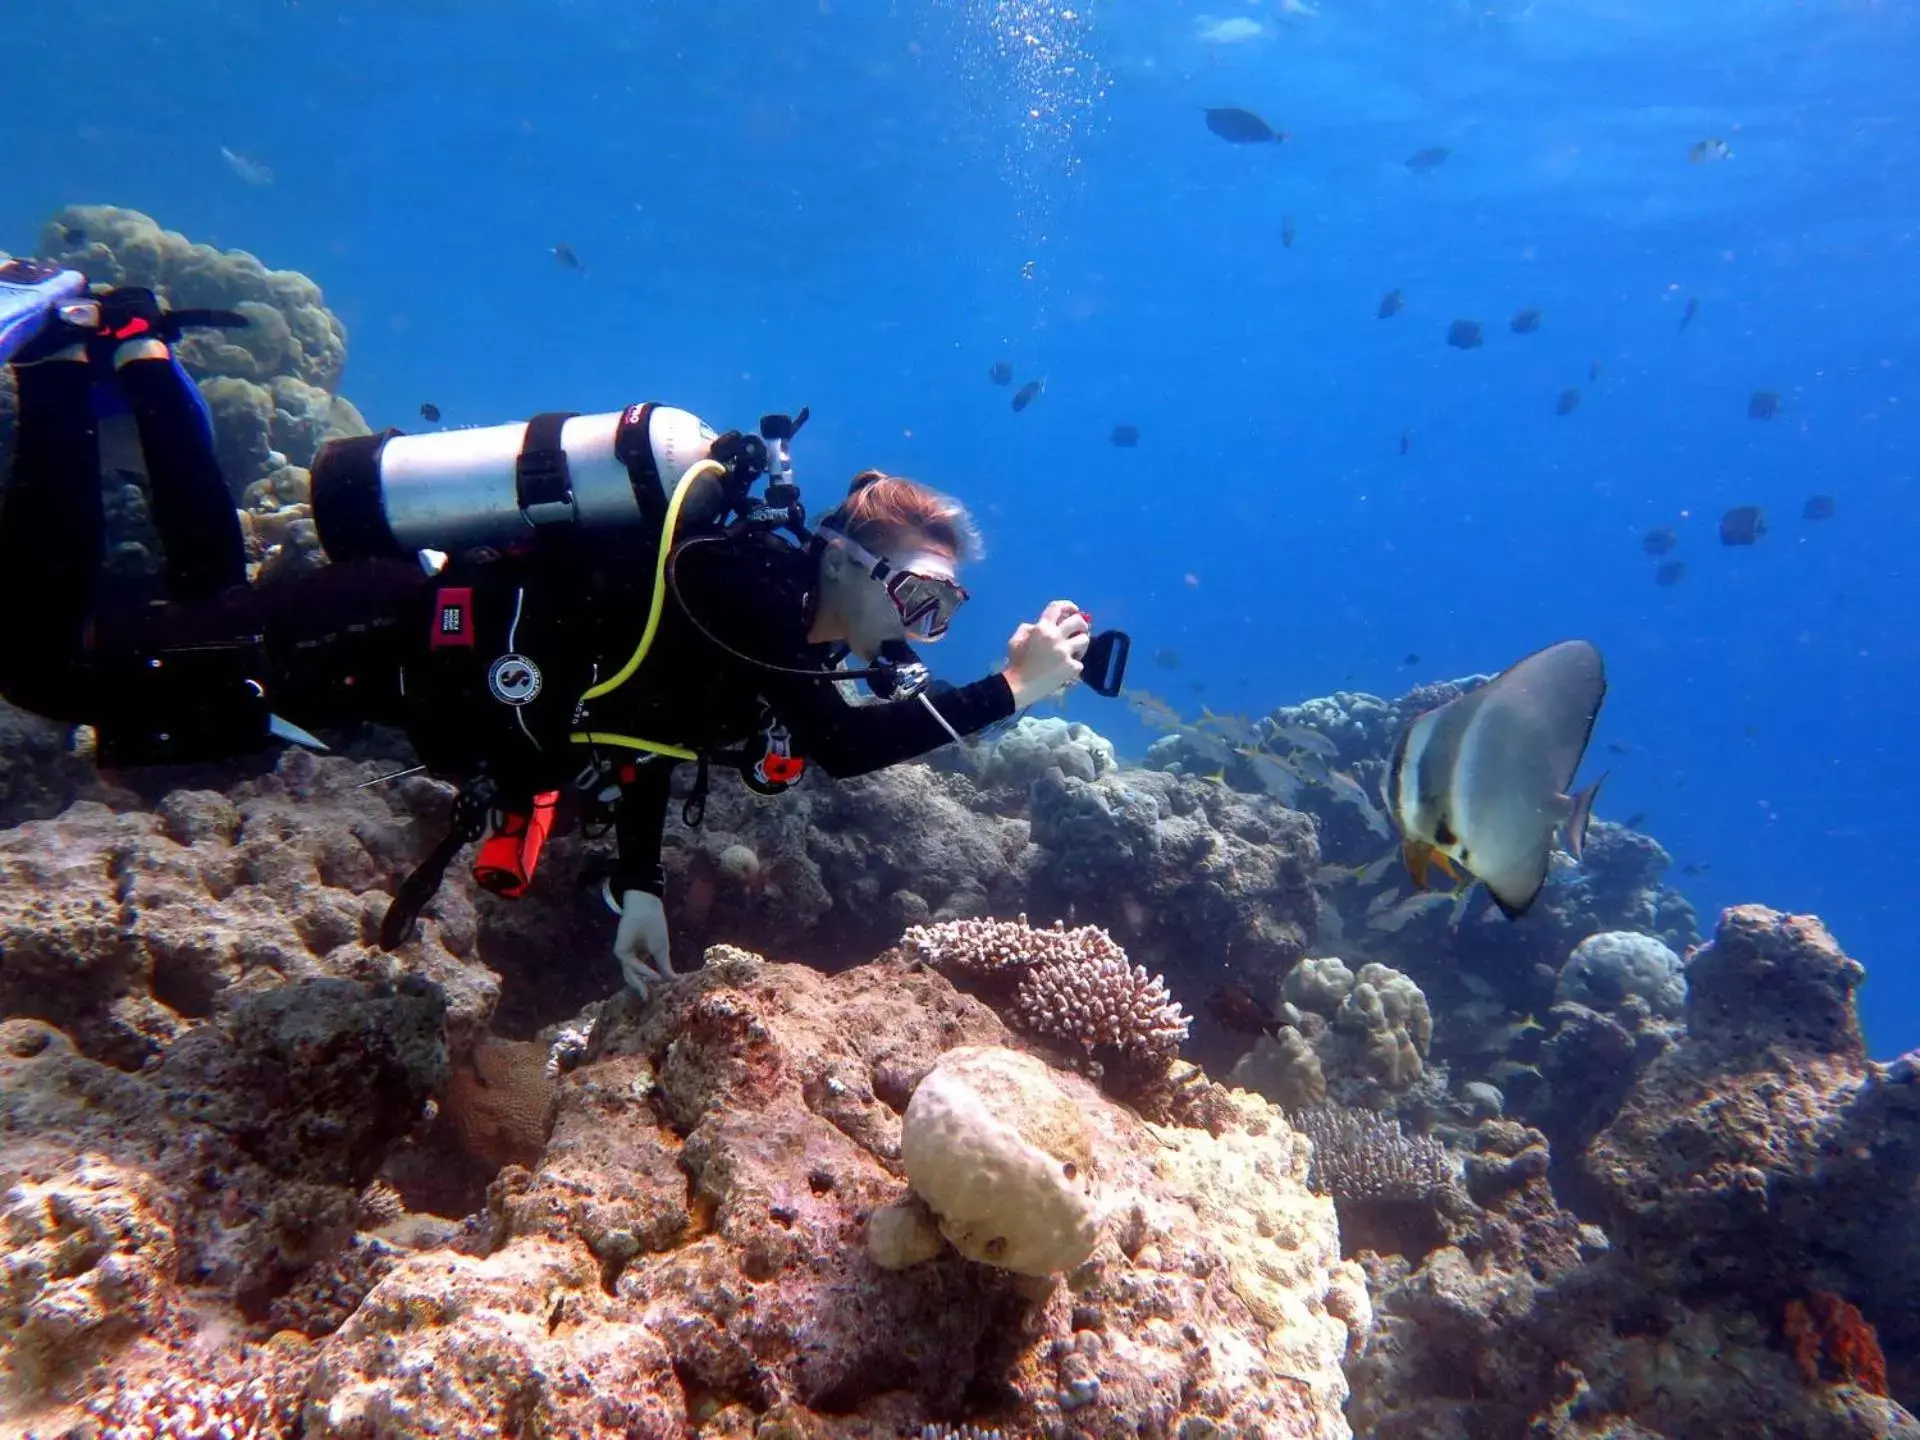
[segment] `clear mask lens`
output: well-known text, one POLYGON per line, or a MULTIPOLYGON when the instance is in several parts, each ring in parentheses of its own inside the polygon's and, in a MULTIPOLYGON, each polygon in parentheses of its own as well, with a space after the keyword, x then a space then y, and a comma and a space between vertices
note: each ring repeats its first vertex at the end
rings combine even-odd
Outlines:
POLYGON ((965 590, 955 582, 912 572, 902 571, 889 578, 886 586, 900 617, 905 634, 924 640, 936 640, 945 634, 954 615, 967 597, 965 590))

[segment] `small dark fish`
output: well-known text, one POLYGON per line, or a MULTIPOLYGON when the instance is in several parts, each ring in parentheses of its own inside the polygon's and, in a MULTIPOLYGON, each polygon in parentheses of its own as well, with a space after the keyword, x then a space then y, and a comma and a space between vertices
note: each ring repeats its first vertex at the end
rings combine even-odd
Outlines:
POLYGON ((987 376, 994 385, 1004 386, 1010 384, 1014 375, 1014 367, 1010 362, 998 361, 991 366, 987 376))
POLYGON ((1684 874, 1695 876, 1707 873, 1711 868, 1710 864, 1698 863, 1688 863, 1682 867, 1684 874))
POLYGON ((1683 332, 1696 317, 1699 311, 1699 302, 1697 297, 1689 297, 1685 305, 1678 329, 1683 332))
POLYGON ((1696 163, 1711 161, 1722 161, 1732 158, 1733 153, 1727 143, 1722 139, 1710 137, 1695 143, 1689 147, 1688 157, 1691 162, 1696 163))
POLYGON ((86 245, 89 237, 83 228, 70 226, 64 229, 62 237, 65 245, 71 248, 75 248, 86 245))
POLYGON ((1617 755, 1625 755, 1630 753, 1630 747, 1623 742, 1607 742, 1606 748, 1608 752, 1617 755))
POLYGON ((1596 382, 1600 379, 1604 369, 1603 362, 1597 358, 1589 361, 1588 374, 1590 382, 1596 382))
POLYGON ((420 404, 419 413, 423 419, 430 423, 439 423, 442 418, 442 412, 438 406, 430 402, 420 404))
POLYGON ((1764 390, 1757 390, 1751 395, 1747 410, 1748 418, 1755 420, 1769 420, 1777 415, 1781 407, 1780 396, 1775 392, 1764 390))
POLYGON ((1571 387, 1560 393, 1557 398, 1555 408, 1556 414, 1563 417, 1571 414, 1579 408, 1581 401, 1580 389, 1571 387))
POLYGON ((1536 308, 1525 308, 1515 313, 1510 322, 1510 329, 1517 334, 1531 334, 1539 331, 1543 318, 1543 311, 1536 308))
POLYGON ((1720 537, 1723 545, 1732 546, 1752 545, 1765 534, 1767 529, 1762 508, 1758 506, 1741 506, 1728 510, 1722 517, 1720 523, 1720 537))
POLYGON ((1808 498, 1803 507, 1803 519, 1810 521, 1823 521, 1833 518, 1836 512, 1835 498, 1828 495, 1813 495, 1808 498))
POLYGON ((1648 817, 1646 812, 1636 812, 1619 823, 1625 828, 1636 829, 1644 823, 1648 817))
POLYGON ((1244 1035, 1257 1036, 1270 1033, 1279 1026, 1279 1021, 1270 1008, 1263 1004, 1243 982, 1230 982, 1214 988, 1205 999, 1207 1014, 1227 1031, 1244 1035))
POLYGON ((1409 652, 1403 659, 1402 666, 1414 666, 1420 663, 1420 655, 1416 652, 1409 652))
POLYGON ((551 247, 555 260, 560 267, 567 270, 580 271, 584 269, 581 260, 571 245, 563 241, 551 247))
POLYGON ((1678 533, 1670 527, 1657 527, 1646 532, 1643 536, 1642 542, 1643 550, 1649 555, 1658 556, 1670 553, 1678 544, 1678 533))
POLYGON ((1297 228, 1291 215, 1283 216, 1281 232, 1281 239, 1284 248, 1291 248, 1297 236, 1297 228))
POLYGON ((1455 348, 1467 350, 1481 346, 1483 342, 1483 327, 1478 321, 1463 319, 1457 319, 1450 324, 1445 343, 1455 348))
POLYGON ((1377 317, 1382 319, 1391 318, 1401 312, 1404 307, 1403 291, 1399 288, 1394 288, 1385 293, 1379 303, 1377 310, 1377 317))
POLYGON ((1413 153, 1404 162, 1408 169, 1417 173, 1430 171, 1439 168, 1449 159, 1452 152, 1449 148, 1436 146, 1423 148, 1413 153))
POLYGON ((1401 457, 1408 455, 1411 447, 1411 428, 1405 428, 1401 433, 1398 443, 1398 452, 1401 457))
POLYGON ((1043 392, 1045 384, 1044 379, 1036 379, 1022 386, 1012 397, 1011 406, 1015 412, 1023 411, 1043 392))
POLYGON ((1139 444, 1140 433, 1137 427, 1129 424, 1120 424, 1113 427, 1110 436, 1110 443, 1119 448, 1133 448, 1139 444))
POLYGON ((1258 115, 1246 109, 1236 107, 1206 108, 1206 126, 1213 134, 1230 143, 1240 144, 1265 142, 1282 143, 1289 138, 1285 131, 1277 131, 1258 115))
POLYGON ((1669 560, 1658 566, 1654 573, 1655 583, 1662 587, 1671 587, 1679 583, 1684 577, 1686 570, 1686 562, 1679 560, 1669 560))
POLYGON ((1171 670, 1179 668, 1181 661, 1181 654, 1175 647, 1162 647, 1154 652, 1154 662, 1163 668, 1171 670))

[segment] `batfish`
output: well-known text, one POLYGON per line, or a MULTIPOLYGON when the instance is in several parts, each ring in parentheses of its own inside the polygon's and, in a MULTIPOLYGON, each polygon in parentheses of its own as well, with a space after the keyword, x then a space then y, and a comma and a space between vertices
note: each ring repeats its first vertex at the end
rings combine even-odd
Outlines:
POLYGON ((1566 850, 1580 858, 1598 781, 1576 794, 1567 793, 1586 749, 1606 688, 1601 654, 1589 642, 1561 642, 1518 661, 1491 682, 1411 721, 1399 737, 1390 772, 1390 809, 1401 833, 1403 857, 1415 887, 1424 887, 1430 864, 1453 878, 1452 862, 1485 885, 1509 920, 1526 913, 1544 884, 1556 835, 1564 830, 1566 850))

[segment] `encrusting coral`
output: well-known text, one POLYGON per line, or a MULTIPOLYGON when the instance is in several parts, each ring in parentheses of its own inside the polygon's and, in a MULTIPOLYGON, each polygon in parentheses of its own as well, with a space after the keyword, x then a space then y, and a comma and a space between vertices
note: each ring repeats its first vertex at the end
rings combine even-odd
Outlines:
POLYGON ((1782 1327, 1803 1376, 1810 1385, 1824 1383, 1830 1371, 1834 1379, 1858 1385, 1869 1394, 1884 1397, 1889 1394, 1885 1358, 1874 1331, 1854 1305, 1831 1292, 1815 1291, 1806 1299, 1795 1298, 1786 1304, 1782 1327))

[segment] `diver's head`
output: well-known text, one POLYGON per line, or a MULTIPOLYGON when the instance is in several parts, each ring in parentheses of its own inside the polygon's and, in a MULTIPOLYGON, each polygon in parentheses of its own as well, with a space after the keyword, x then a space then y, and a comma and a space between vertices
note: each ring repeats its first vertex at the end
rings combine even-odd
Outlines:
POLYGON ((869 470, 856 477, 845 500, 815 526, 819 579, 808 639, 816 643, 844 643, 862 662, 871 663, 888 641, 940 639, 967 594, 957 581, 960 564, 981 554, 980 538, 966 509, 951 498, 911 480, 869 470))

